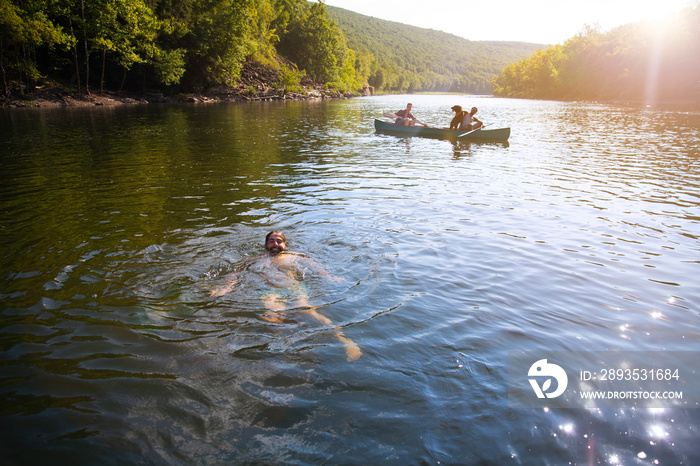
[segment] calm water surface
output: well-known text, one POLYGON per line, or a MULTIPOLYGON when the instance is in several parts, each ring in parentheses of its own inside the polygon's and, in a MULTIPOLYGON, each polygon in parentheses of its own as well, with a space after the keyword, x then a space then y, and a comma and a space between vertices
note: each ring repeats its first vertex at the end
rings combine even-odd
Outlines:
POLYGON ((3 463, 142 464, 700 464, 699 409, 525 409, 508 408, 508 351, 699 351, 700 339, 700 111, 450 96, 391 96, 344 101, 109 108, 3 110, 0 114, 0 358, 1 426, 0 455, 3 463), (362 357, 350 363, 332 329, 291 308, 284 323, 266 322, 255 275, 224 297, 209 296, 245 258, 260 254, 266 232, 283 229, 293 250, 303 252, 345 280, 337 283, 311 273, 304 278, 311 304, 361 347, 362 357), (483 121, 513 128, 509 144, 472 144, 374 134, 373 117, 402 108, 409 98, 422 121, 447 125, 452 104, 477 105, 483 121))

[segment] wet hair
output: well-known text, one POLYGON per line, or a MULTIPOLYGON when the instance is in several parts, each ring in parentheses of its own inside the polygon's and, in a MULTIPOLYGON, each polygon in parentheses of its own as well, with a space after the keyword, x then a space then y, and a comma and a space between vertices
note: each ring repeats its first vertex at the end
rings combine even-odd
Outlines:
POLYGON ((268 233, 265 238, 265 243, 266 245, 271 235, 276 234, 281 237, 285 244, 287 243, 287 240, 285 234, 280 231, 275 230, 268 233))

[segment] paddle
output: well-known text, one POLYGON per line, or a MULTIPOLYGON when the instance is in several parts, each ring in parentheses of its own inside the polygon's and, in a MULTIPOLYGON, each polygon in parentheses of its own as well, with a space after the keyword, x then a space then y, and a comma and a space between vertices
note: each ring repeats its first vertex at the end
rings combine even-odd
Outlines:
MULTIPOLYGON (((383 116, 387 118, 388 118, 396 119, 400 117, 395 116, 397 115, 387 113, 383 113, 383 116)), ((425 127, 429 127, 430 126, 417 119, 414 121, 416 121, 421 124, 425 127)))
POLYGON ((483 125, 478 128, 462 134, 458 135, 457 138, 459 138, 463 137, 480 130, 483 128, 487 127, 485 126, 490 126, 491 124, 487 125, 483 125))

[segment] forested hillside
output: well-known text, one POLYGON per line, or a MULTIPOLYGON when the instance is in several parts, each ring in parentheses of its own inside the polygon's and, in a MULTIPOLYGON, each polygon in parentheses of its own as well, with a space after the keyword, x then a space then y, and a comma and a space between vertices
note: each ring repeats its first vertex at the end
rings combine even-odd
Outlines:
POLYGON ((551 46, 504 68, 495 81, 495 94, 500 96, 564 100, 627 100, 651 103, 658 102, 689 102, 700 103, 700 5, 692 8, 687 8, 672 17, 622 26, 606 33, 590 27, 561 45, 551 46))
POLYGON ((491 81, 506 64, 533 53, 535 44, 473 42, 448 34, 376 19, 302 0, 0 0, 0 76, 3 95, 32 93, 41 82, 48 79, 69 84, 80 95, 111 90, 182 92, 204 92, 215 87, 237 85, 244 64, 254 62, 278 71, 279 81, 271 84, 282 93, 291 88, 300 93, 299 83, 307 76, 340 92, 357 91, 371 84, 377 92, 455 91, 473 93, 491 93, 491 81))
POLYGON ((372 55, 374 59, 369 82, 377 91, 391 92, 450 91, 478 94, 492 94, 492 79, 507 65, 528 56, 544 45, 518 42, 482 42, 470 41, 448 33, 415 27, 362 15, 344 9, 328 6, 329 15, 336 20, 346 37, 348 46, 360 56, 372 55))

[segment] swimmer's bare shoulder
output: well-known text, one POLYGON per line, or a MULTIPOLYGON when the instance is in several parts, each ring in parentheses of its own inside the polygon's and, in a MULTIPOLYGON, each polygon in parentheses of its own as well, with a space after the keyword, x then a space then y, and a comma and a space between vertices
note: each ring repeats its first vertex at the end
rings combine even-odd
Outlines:
POLYGON ((291 251, 284 251, 272 257, 277 260, 279 260, 282 264, 287 265, 291 265, 303 260, 312 260, 304 254, 291 251))

